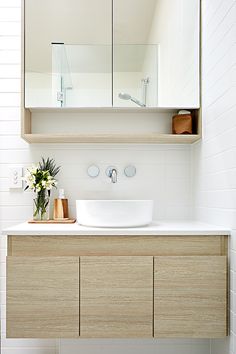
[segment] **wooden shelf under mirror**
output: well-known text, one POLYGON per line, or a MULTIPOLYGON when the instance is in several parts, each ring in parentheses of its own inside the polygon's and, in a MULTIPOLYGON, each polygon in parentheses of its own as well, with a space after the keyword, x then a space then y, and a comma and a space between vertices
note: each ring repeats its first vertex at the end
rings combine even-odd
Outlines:
MULTIPOLYGON (((29 143, 99 143, 154 144, 191 144, 201 139, 201 124, 200 109, 191 110, 193 118, 193 128, 194 134, 176 135, 171 133, 171 117, 180 109, 176 108, 145 108, 141 109, 129 108, 111 108, 91 107, 89 108, 31 108, 23 109, 22 116, 22 138, 29 143), (168 125, 168 132, 165 126, 165 131, 160 131, 160 124, 156 124, 158 131, 153 130, 151 131, 113 131, 94 131, 94 129, 90 132, 78 129, 79 123, 77 121, 77 132, 75 129, 75 121, 85 115, 102 114, 110 118, 113 114, 120 114, 118 119, 126 119, 126 113, 133 116, 133 123, 136 119, 141 119, 146 125, 145 117, 150 115, 152 121, 150 126, 161 120, 163 124, 168 125), (65 121, 64 115, 66 115, 67 123, 67 127, 62 123, 61 129, 47 128, 47 124, 56 125, 60 125, 60 119, 65 121), (62 130, 66 128, 66 132, 62 130), (54 118, 54 123, 51 122, 54 118)), ((116 115, 112 116, 116 120, 116 115)), ((94 115, 93 119, 97 119, 94 115)))
POLYGON ((144 144, 192 144, 200 139, 200 135, 195 134, 191 135, 183 135, 161 134, 157 134, 153 134, 133 135, 123 134, 125 135, 111 134, 99 134, 95 135, 69 134, 65 135, 59 134, 24 134, 23 139, 30 143, 109 143, 144 144))

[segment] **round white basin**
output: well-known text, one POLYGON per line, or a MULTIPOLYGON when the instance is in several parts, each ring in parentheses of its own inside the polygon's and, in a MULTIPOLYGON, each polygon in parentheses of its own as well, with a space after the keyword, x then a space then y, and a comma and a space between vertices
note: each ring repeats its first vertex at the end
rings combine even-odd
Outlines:
POLYGON ((82 225, 86 226, 95 227, 107 227, 111 228, 128 227, 138 227, 148 225, 152 222, 153 206, 153 200, 76 200, 76 206, 77 222, 82 225))

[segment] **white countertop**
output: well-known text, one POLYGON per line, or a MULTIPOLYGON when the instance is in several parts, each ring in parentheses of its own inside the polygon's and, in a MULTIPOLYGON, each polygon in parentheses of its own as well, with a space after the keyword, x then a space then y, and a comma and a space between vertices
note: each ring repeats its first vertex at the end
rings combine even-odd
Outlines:
POLYGON ((120 235, 169 235, 206 235, 204 236, 213 235, 230 235, 230 229, 225 228, 203 223, 192 221, 181 222, 161 221, 157 221, 145 227, 129 228, 96 228, 81 226, 76 223, 72 224, 30 224, 26 222, 3 230, 3 234, 8 235, 30 235, 34 236, 41 235, 39 236, 68 235, 107 235, 111 236, 120 235))

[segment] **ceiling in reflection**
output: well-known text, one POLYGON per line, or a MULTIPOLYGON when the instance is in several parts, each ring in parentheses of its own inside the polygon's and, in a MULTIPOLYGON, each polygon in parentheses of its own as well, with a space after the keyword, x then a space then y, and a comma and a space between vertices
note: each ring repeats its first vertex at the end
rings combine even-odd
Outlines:
MULTIPOLYGON (((63 42, 66 44, 97 44, 110 45, 112 38, 112 0, 25 0, 26 44, 26 71, 51 72, 52 68, 52 53, 51 42, 63 42)), ((114 0, 114 42, 117 44, 144 44, 148 39, 155 7, 158 0, 114 0)), ((137 64, 138 69, 142 63, 143 57, 142 50, 130 49, 130 55, 136 56, 137 64)), ((76 64, 78 56, 81 51, 69 48, 69 52, 75 52, 75 57, 70 59, 73 70, 77 71, 76 64)), ((85 68, 88 64, 82 56, 80 62, 85 68)), ((109 66, 105 66, 104 70, 110 71, 109 66)), ((106 48, 102 57, 107 55, 106 48)), ((107 63, 106 59, 103 63, 107 63)))

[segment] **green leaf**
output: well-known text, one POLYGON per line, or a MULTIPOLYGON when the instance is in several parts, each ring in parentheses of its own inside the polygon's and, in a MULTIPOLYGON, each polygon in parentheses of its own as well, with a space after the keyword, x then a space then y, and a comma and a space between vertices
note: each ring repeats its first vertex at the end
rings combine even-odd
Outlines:
POLYGON ((47 160, 45 160, 42 156, 42 160, 39 164, 39 169, 42 171, 48 171, 52 177, 54 177, 59 173, 60 169, 61 166, 56 167, 55 160, 52 158, 47 158, 47 160))

